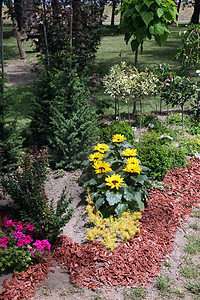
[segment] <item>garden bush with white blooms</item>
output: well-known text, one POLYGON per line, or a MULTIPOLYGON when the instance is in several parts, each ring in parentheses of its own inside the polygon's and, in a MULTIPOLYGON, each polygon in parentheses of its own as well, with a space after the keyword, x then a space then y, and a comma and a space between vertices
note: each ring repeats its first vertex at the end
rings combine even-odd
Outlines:
POLYGON ((117 64, 112 67, 111 68, 108 75, 104 75, 103 82, 105 89, 105 93, 111 96, 111 98, 115 99, 115 113, 116 115, 117 106, 118 104, 118 113, 120 119, 120 115, 119 102, 124 101, 128 104, 128 108, 129 122, 130 120, 130 111, 129 104, 138 101, 140 102, 140 109, 142 109, 141 104, 141 100, 145 95, 149 95, 151 93, 155 94, 156 90, 156 84, 158 81, 157 76, 152 73, 147 67, 144 72, 139 72, 136 68, 131 66, 127 66, 125 62, 121 62, 121 64, 117 64))

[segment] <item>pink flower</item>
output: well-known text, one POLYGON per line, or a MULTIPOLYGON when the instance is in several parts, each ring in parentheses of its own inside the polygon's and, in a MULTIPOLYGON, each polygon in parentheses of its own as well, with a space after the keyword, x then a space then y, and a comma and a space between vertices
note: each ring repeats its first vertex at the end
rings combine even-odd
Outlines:
POLYGON ((14 226, 15 226, 16 223, 11 220, 7 220, 5 223, 5 227, 14 226))
POLYGON ((13 234, 14 238, 17 239, 24 239, 25 238, 25 234, 24 234, 20 231, 15 231, 13 234))
POLYGON ((32 236, 27 235, 24 240, 25 245, 26 244, 29 244, 34 241, 33 240, 31 237, 32 236))
POLYGON ((41 242, 45 249, 46 246, 46 249, 50 250, 51 244, 46 240, 42 240, 41 242))
POLYGON ((24 245, 25 243, 23 239, 19 239, 17 242, 17 246, 20 247, 24 245))
POLYGON ((45 248, 49 250, 51 246, 51 244, 46 240, 41 240, 43 241, 37 240, 36 241, 33 245, 35 245, 37 249, 37 251, 39 251, 45 248))
POLYGON ((33 231, 34 229, 34 225, 30 225, 32 224, 26 222, 25 225, 29 231, 33 231))
POLYGON ((15 230, 19 231, 23 231, 23 226, 20 224, 18 224, 15 228, 15 230))
POLYGON ((38 252, 39 251, 43 249, 43 248, 41 244, 41 241, 40 240, 36 240, 36 242, 32 245, 35 245, 38 252))
POLYGON ((9 238, 5 236, 4 238, 0 238, 0 247, 4 248, 2 250, 4 251, 7 247, 7 243, 8 243, 10 239, 9 238))

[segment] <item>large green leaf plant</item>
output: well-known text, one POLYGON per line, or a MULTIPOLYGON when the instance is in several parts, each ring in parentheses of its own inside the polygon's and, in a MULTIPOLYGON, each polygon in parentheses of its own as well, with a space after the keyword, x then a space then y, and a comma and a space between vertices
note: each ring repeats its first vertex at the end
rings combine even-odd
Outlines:
POLYGON ((125 40, 127 44, 132 37, 134 38, 131 41, 131 47, 133 52, 137 51, 139 46, 143 44, 146 39, 152 39, 153 36, 157 42, 161 47, 167 39, 170 33, 169 24, 173 22, 177 23, 176 20, 177 11, 175 2, 172 0, 122 0, 121 10, 123 13, 121 21, 121 26, 125 31, 125 40))

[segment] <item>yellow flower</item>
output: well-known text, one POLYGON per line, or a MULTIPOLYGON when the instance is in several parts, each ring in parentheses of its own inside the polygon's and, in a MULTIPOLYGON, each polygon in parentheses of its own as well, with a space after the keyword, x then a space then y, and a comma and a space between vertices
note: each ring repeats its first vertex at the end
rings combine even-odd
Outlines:
POLYGON ((137 164, 135 165, 139 166, 139 160, 137 158, 133 157, 130 157, 126 160, 126 164, 137 164))
POLYGON ((136 156, 137 154, 137 150, 135 149, 126 148, 126 151, 122 151, 122 155, 127 156, 136 156))
POLYGON ((96 161, 98 162, 95 162, 93 166, 95 169, 95 173, 98 174, 102 173, 106 173, 110 171, 112 171, 112 169, 110 167, 110 163, 108 162, 96 161))
POLYGON ((136 173, 141 174, 139 173, 143 170, 139 167, 140 166, 132 163, 131 164, 127 164, 125 168, 125 169, 122 170, 128 172, 132 173, 136 173))
POLYGON ((111 189, 115 188, 119 189, 118 188, 125 184, 123 180, 125 178, 121 178, 121 176, 117 174, 113 174, 113 175, 107 177, 105 180, 107 182, 106 185, 110 186, 111 189))
POLYGON ((125 135, 118 134, 114 134, 116 135, 113 135, 112 140, 114 142, 122 142, 127 139, 123 136, 125 135))
POLYGON ((90 156, 88 157, 90 157, 89 161, 94 161, 94 162, 102 160, 104 157, 104 155, 102 153, 96 152, 94 154, 90 154, 90 156))
POLYGON ((95 150, 96 150, 103 153, 109 150, 109 146, 106 144, 99 144, 98 142, 97 146, 94 146, 95 150))

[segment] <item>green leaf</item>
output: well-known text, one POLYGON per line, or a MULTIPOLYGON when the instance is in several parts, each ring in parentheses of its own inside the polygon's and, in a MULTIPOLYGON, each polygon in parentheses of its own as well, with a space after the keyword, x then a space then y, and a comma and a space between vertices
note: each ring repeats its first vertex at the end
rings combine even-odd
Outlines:
POLYGON ((133 52, 134 52, 138 49, 139 45, 138 41, 135 39, 131 41, 131 47, 133 52))
POLYGON ((139 44, 141 44, 146 36, 146 30, 143 28, 141 27, 137 29, 135 33, 135 36, 139 44))
POLYGON ((118 204, 116 208, 115 209, 116 214, 117 213, 119 219, 121 217, 122 213, 128 209, 128 204, 118 204))
POLYGON ((154 27, 155 33, 160 35, 164 34, 165 29, 164 24, 160 23, 156 23, 158 24, 154 24, 154 27))
POLYGON ((131 176, 131 180, 132 178, 135 182, 143 184, 145 180, 144 179, 144 175, 138 175, 137 177, 135 176, 131 176))
POLYGON ((142 18, 146 25, 147 28, 149 24, 153 19, 154 17, 154 13, 151 11, 150 12, 144 11, 142 14, 142 18))
POLYGON ((98 211, 101 206, 105 203, 105 201, 104 197, 99 197, 97 201, 95 203, 95 207, 97 211, 98 211))
POLYGON ((152 6, 150 5, 155 1, 151 0, 143 0, 143 1, 148 7, 152 6))
POLYGON ((164 10, 161 8, 158 8, 156 11, 159 19, 164 13, 164 10))
POLYGON ((140 191, 138 191, 134 193, 134 202, 135 200, 138 206, 139 210, 144 210, 144 203, 142 201, 142 192, 140 191))
POLYGON ((155 1, 159 6, 162 2, 162 0, 155 0, 155 1))
POLYGON ((154 26, 150 26, 149 29, 150 34, 155 35, 155 31, 154 26))
POLYGON ((115 192, 108 190, 106 193, 106 198, 110 206, 112 206, 120 202, 122 197, 122 194, 118 193, 120 192, 115 192))
POLYGON ((134 200, 134 196, 133 196, 135 192, 135 190, 131 187, 126 187, 128 188, 124 188, 124 197, 126 200, 127 201, 133 201, 134 200))
POLYGON ((136 4, 135 7, 136 11, 139 12, 140 12, 141 8, 142 8, 142 4, 136 4))

